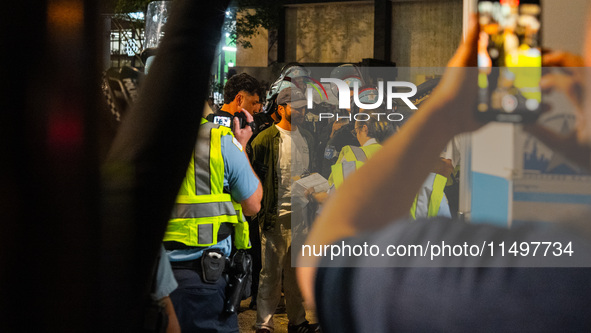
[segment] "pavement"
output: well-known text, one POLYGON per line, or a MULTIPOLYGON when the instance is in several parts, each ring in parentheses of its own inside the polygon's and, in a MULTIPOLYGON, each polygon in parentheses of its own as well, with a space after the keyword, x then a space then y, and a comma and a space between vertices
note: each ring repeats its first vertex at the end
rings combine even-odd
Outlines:
MULTIPOLYGON (((250 302, 250 298, 242 301, 238 316, 238 320, 240 333, 248 333, 255 332, 254 326, 256 321, 256 310, 252 310, 248 308, 250 302)), ((284 311, 283 313, 275 314, 273 318, 275 327, 274 333, 287 333, 287 329, 288 321, 287 315, 284 311)), ((316 315, 314 311, 306 308, 306 319, 311 323, 317 323, 317 319, 316 315)))

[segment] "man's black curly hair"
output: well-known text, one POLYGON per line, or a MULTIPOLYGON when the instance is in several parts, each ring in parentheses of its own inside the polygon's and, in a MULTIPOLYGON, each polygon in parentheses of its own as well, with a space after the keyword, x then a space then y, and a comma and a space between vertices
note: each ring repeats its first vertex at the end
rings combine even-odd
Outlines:
POLYGON ((242 74, 233 75, 227 82, 224 87, 224 103, 228 104, 232 102, 240 91, 244 91, 251 95, 258 94, 260 89, 260 85, 258 81, 253 77, 245 73, 240 73, 242 74))

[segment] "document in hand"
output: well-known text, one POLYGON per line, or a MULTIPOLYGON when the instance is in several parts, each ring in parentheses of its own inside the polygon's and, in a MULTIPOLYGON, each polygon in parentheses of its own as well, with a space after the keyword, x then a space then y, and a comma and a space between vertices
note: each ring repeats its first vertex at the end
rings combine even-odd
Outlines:
POLYGON ((303 200, 307 201, 305 194, 309 189, 313 188, 315 192, 324 192, 328 191, 329 187, 327 179, 317 173, 313 173, 308 176, 295 181, 292 187, 292 200, 297 197, 303 200))

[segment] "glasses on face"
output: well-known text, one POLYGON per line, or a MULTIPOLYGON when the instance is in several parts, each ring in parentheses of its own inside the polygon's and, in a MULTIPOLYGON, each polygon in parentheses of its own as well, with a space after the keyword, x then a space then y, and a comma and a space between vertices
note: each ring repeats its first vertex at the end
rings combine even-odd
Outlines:
POLYGON ((363 124, 361 126, 357 126, 357 124, 355 127, 351 132, 354 137, 356 137, 358 132, 362 130, 364 126, 367 126, 363 124))

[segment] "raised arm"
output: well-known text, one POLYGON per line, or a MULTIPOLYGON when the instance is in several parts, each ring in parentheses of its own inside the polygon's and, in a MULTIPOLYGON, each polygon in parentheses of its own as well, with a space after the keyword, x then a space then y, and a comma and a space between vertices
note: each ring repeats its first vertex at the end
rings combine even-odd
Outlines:
MULTIPOLYGON (((399 133, 386 141, 382 149, 360 169, 349 177, 336 194, 327 201, 322 213, 315 222, 306 243, 312 245, 321 245, 330 244, 340 239, 358 234, 363 231, 378 229, 406 215, 414 197, 420 186, 437 160, 448 141, 458 134, 479 128, 482 124, 477 123, 472 115, 477 95, 476 70, 461 67, 476 66, 478 28, 476 20, 472 18, 469 34, 449 63, 444 77, 427 102, 401 129, 399 133), (394 187, 405 191, 392 190, 394 187)), ((307 301, 313 300, 313 287, 316 270, 317 258, 301 258, 300 266, 307 266, 298 269, 298 277, 303 295, 307 301)))
MULTIPOLYGON (((234 118, 233 131, 235 136, 244 149, 243 150, 246 157, 246 161, 253 175, 259 180, 257 188, 253 194, 240 202, 245 216, 252 216, 258 213, 261 207, 261 203, 263 191, 261 182, 251 165, 248 155, 246 153, 246 146, 253 133, 251 127, 247 126, 243 128, 240 128, 238 118, 234 118)), ((254 119, 250 113, 244 110, 248 123, 253 122, 254 119)))
MULTIPOLYGON (((543 66, 548 67, 563 67, 562 71, 549 73, 542 78, 541 87, 544 92, 555 91, 561 92, 572 104, 576 111, 577 121, 576 125, 580 127, 585 125, 583 110, 583 95, 584 77, 586 73, 586 69, 584 69, 584 60, 580 57, 569 53, 558 51, 550 51, 543 54, 543 66)), ((591 171, 591 149, 583 143, 583 137, 577 137, 577 133, 585 133, 580 129, 575 129, 569 134, 561 134, 543 126, 539 122, 534 124, 524 125, 523 129, 538 138, 540 141, 553 150, 579 165, 581 167, 591 171)))

